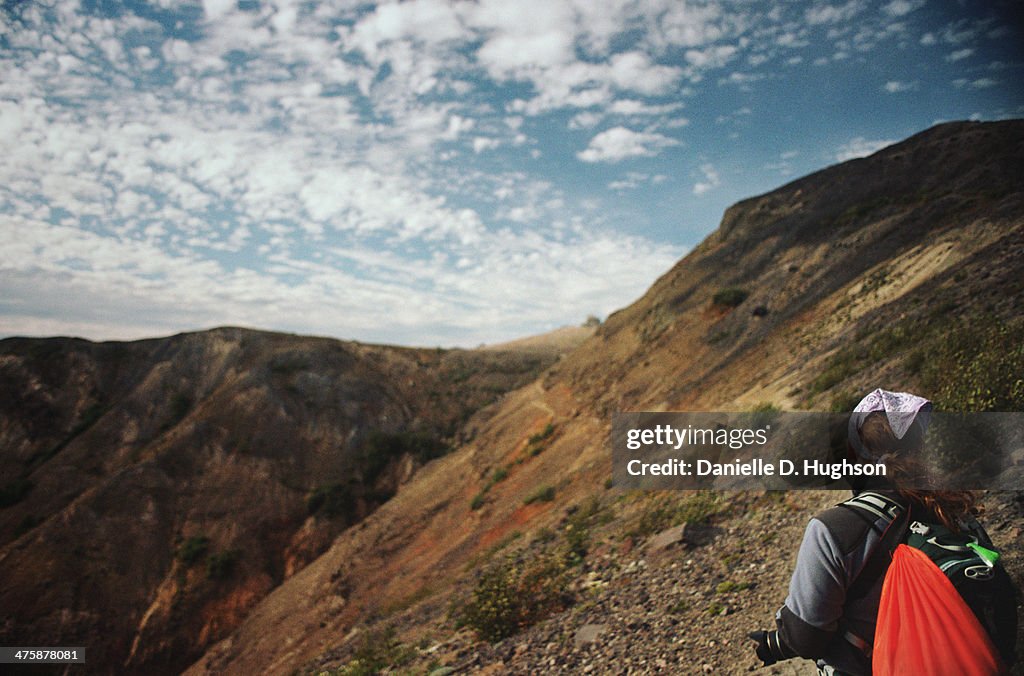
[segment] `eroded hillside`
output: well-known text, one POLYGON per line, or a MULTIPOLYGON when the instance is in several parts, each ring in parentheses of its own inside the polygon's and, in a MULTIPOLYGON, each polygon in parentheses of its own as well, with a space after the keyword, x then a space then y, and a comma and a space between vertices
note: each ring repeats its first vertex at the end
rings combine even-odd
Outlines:
POLYGON ((530 380, 557 358, 557 351, 405 349, 228 328, 131 343, 95 343, 71 339, 10 339, 0 342, 0 489, 0 604, 4 609, 0 640, 5 645, 88 645, 88 669, 93 673, 176 673, 200 656, 204 647, 230 632, 265 595, 322 553, 340 531, 371 513, 422 465, 456 444, 465 418, 530 380))
MULTIPOLYGON (((614 411, 737 408, 766 404, 787 408, 846 408, 857 394, 875 386, 920 389, 947 408, 1021 407, 1008 379, 1024 365, 1019 345, 1024 259, 1024 123, 1016 122, 941 125, 872 156, 827 169, 730 208, 717 231, 663 277, 636 303, 609 318, 597 334, 533 383, 508 396, 489 417, 469 420, 466 442, 454 452, 427 465, 382 508, 337 538, 329 550, 258 604, 234 633, 190 669, 190 673, 291 673, 343 665, 374 650, 414 671, 444 665, 485 673, 557 673, 567 668, 606 673, 746 672, 753 664, 741 637, 767 622, 781 600, 800 527, 812 511, 838 498, 810 492, 779 500, 741 494, 715 496, 715 509, 692 510, 685 495, 619 495, 608 486, 610 463, 606 441, 614 411), (559 567, 535 579, 555 579, 560 586, 548 620, 491 648, 453 620, 498 561, 544 561, 554 550, 559 567), (650 535, 682 521, 704 529, 687 546, 659 559, 648 554, 650 535), (615 618, 596 640, 580 645, 577 630, 604 617, 615 618), (664 650, 675 631, 657 623, 676 612, 672 621, 699 633, 664 650), (582 529, 592 536, 575 558, 562 556, 582 529), (664 596, 667 578, 700 602, 664 596), (707 602, 724 582, 723 593, 725 612, 707 602), (572 526, 581 510, 598 518, 572 526), (731 567, 743 555, 755 569, 731 567), (389 626, 397 632, 391 639, 378 632, 389 626)), ((991 495, 995 539, 1012 552, 1021 550, 1021 503, 1012 495, 991 495)), ((1011 553, 1008 565, 1021 578, 1021 557, 1011 553)))

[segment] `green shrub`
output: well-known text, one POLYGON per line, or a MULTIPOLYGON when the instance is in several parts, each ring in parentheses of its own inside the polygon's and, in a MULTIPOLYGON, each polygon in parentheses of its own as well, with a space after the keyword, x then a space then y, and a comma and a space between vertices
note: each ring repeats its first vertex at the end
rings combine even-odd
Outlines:
POLYGON ((322 513, 329 518, 342 517, 348 518, 355 514, 356 506, 356 499, 351 489, 344 485, 336 483, 318 487, 308 495, 306 500, 307 512, 311 515, 322 513))
POLYGON ((720 290, 713 295, 713 304, 720 307, 727 308, 734 308, 740 305, 749 296, 749 292, 744 289, 736 287, 731 287, 720 290))
POLYGON ((689 603, 685 600, 680 600, 668 608, 669 613, 674 614, 680 614, 685 613, 689 608, 689 603))
POLYGON ((233 572, 238 559, 238 550, 228 550, 210 556, 207 560, 207 576, 212 580, 223 580, 230 576, 233 572))
POLYGON ((181 562, 187 566, 191 566, 206 556, 209 549, 210 540, 206 535, 190 536, 178 548, 176 555, 181 562))
POLYGON ((743 582, 723 581, 716 586, 716 592, 722 594, 746 590, 751 586, 749 582, 743 582))
POLYGON ((492 477, 492 483, 496 483, 500 482, 504 480, 508 477, 509 471, 507 467, 496 468, 492 477))
POLYGON ((471 500, 470 507, 471 510, 475 511, 479 509, 484 505, 486 492, 482 491, 471 500))
POLYGON ((524 505, 528 505, 537 502, 550 502, 554 500, 556 491, 553 486, 548 485, 539 488, 524 499, 524 505))
POLYGON ((422 463, 444 455, 450 449, 443 441, 426 433, 414 432, 403 432, 389 433, 381 431, 373 431, 368 436, 362 448, 361 457, 362 468, 367 481, 371 482, 376 479, 391 460, 409 454, 422 463))
POLYGON ((769 426, 776 422, 781 412, 781 408, 770 402, 762 402, 751 408, 750 426, 755 428, 769 426))
POLYGON ((378 631, 367 634, 360 642, 348 663, 334 672, 332 676, 376 676, 391 669, 403 667, 411 662, 417 656, 416 647, 400 644, 395 637, 395 630, 392 628, 385 631, 378 631))
POLYGON ((568 569, 560 556, 546 555, 526 564, 506 559, 484 570, 469 601, 455 611, 457 626, 469 626, 484 640, 495 642, 512 635, 568 607, 571 600, 563 591, 569 578, 568 569))
POLYGON ((547 439, 552 436, 555 430, 553 423, 548 423, 541 432, 530 436, 528 440, 528 444, 536 444, 547 439))
POLYGON ((851 412, 860 401, 862 396, 850 390, 842 390, 832 398, 830 405, 830 412, 837 413, 851 412))

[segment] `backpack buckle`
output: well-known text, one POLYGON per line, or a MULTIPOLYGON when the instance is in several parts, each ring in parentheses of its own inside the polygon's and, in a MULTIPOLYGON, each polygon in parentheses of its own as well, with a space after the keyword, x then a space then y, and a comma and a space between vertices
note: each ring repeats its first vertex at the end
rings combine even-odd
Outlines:
POLYGON ((964 569, 964 575, 970 579, 975 580, 987 580, 991 578, 993 574, 993 568, 989 565, 973 565, 964 569))

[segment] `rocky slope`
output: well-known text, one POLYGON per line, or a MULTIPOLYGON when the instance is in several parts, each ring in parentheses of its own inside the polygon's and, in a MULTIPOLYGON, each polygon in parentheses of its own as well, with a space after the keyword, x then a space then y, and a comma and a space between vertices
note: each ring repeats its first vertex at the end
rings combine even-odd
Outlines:
POLYGON ((266 594, 323 552, 340 531, 371 513, 423 464, 458 442, 458 431, 466 417, 531 379, 557 358, 557 352, 477 351, 392 348, 229 328, 133 343, 94 343, 69 338, 0 340, 0 606, 4 608, 0 639, 3 645, 84 645, 92 673, 177 673, 235 627, 266 594))
MULTIPOLYGON (((612 413, 622 410, 735 409, 768 403, 783 408, 846 409, 860 393, 877 386, 920 390, 950 409, 1022 410, 1019 376, 1024 364, 1019 340, 1024 293, 1024 122, 943 124, 871 156, 827 169, 729 208, 718 230, 662 278, 637 302, 611 317, 589 340, 531 384, 511 394, 486 418, 472 418, 465 429, 466 441, 454 452, 427 465, 382 508, 338 537, 327 552, 267 596, 226 640, 213 647, 188 673, 294 673, 339 668, 346 674, 401 664, 414 673, 442 666, 482 673, 559 673, 565 669, 603 673, 744 673, 754 666, 744 635, 768 623, 780 603, 802 526, 811 513, 842 496, 809 492, 778 496, 712 495, 713 508, 691 496, 619 494, 607 485, 611 467, 606 445, 612 413), (530 622, 549 614, 547 620, 492 647, 456 623, 475 599, 497 588, 506 600, 541 594, 530 622), (689 541, 650 560, 651 535, 684 521, 691 524, 689 541), (605 625, 580 637, 582 626, 605 625)), ((988 495, 995 541, 1008 550, 1008 567, 1023 579, 1020 493, 988 495)), ((802 673, 805 663, 777 666, 774 673, 802 673)))

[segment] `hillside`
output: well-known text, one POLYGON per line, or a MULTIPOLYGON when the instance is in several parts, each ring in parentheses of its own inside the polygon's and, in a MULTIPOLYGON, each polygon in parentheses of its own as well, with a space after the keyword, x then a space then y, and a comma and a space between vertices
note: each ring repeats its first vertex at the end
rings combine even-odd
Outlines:
POLYGON ((176 673, 200 656, 205 646, 226 636, 266 594, 324 552, 336 535, 383 504, 423 464, 458 443, 465 418, 533 378, 558 354, 397 348, 228 328, 132 343, 94 343, 70 338, 0 340, 0 581, 0 605, 5 609, 0 638, 3 645, 87 645, 90 673, 176 673))
MULTIPOLYGON (((89 674, 191 674, 424 673, 446 666, 461 673, 740 673, 756 666, 744 635, 768 624, 782 599, 801 530, 810 514, 842 497, 826 491, 628 494, 612 486, 607 442, 612 413, 625 410, 745 409, 769 405, 785 409, 846 410, 862 392, 877 386, 918 390, 952 410, 1023 410, 1024 188, 1024 122, 942 124, 876 154, 829 168, 729 208, 715 232, 657 281, 644 296, 600 325, 476 350, 397 348, 228 328, 132 343, 96 343, 69 338, 0 340, 0 645, 87 645, 89 674), (686 523, 681 539, 659 533, 686 523)), ((1023 491, 988 494, 986 523, 1017 580, 1024 580, 1023 491)), ((760 673, 807 673, 807 663, 788 663, 760 673)))
MULTIPOLYGON (((329 550, 258 603, 238 628, 190 669, 188 673, 305 673, 330 668, 399 664, 414 673, 444 665, 479 673, 558 673, 565 669, 603 673, 747 672, 754 665, 744 635, 767 624, 784 597, 786 580, 803 524, 814 511, 841 498, 830 493, 685 495, 620 494, 606 484, 611 472, 606 444, 612 412, 623 410, 746 408, 765 403, 785 408, 848 409, 858 394, 878 385, 921 390, 949 409, 1021 410, 1019 375, 1024 366, 1019 342, 1024 260, 1024 122, 943 124, 875 154, 821 171, 728 209, 718 230, 655 283, 639 301, 610 317, 594 336, 535 381, 506 397, 487 418, 471 418, 462 446, 429 464, 380 509, 336 538, 329 550), (538 595, 528 623, 550 614, 550 619, 492 646, 454 621, 465 616, 475 588, 478 600, 496 596, 505 602, 538 595), (685 548, 654 552, 649 536, 682 521, 690 524, 685 548)), ((1020 493, 988 495, 992 533, 1018 580, 1024 571, 1020 522, 1024 507, 1020 493)), ((796 663, 778 666, 773 673, 807 673, 796 663)))

